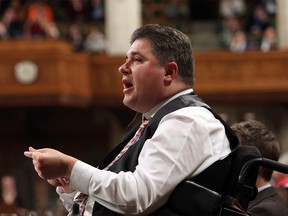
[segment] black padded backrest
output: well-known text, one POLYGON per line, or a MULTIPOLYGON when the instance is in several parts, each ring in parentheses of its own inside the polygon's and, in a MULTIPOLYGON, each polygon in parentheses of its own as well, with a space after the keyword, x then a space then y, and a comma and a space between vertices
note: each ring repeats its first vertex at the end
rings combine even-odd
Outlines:
POLYGON ((243 166, 248 162, 254 159, 262 158, 260 151, 256 147, 252 146, 247 146, 243 145, 238 147, 228 156, 231 158, 232 166, 226 182, 227 190, 223 193, 235 198, 239 201, 243 209, 247 210, 249 202, 255 198, 257 194, 257 190, 256 186, 255 186, 259 168, 259 166, 251 166, 243 172, 243 166))
POLYGON ((223 195, 223 197, 228 196, 232 197, 238 200, 244 210, 247 210, 249 202, 255 198, 257 194, 257 189, 255 185, 258 173, 258 166, 254 166, 250 167, 245 171, 244 175, 240 176, 244 164, 253 159, 258 158, 262 158, 260 152, 256 147, 252 146, 243 146, 245 145, 236 147, 225 159, 216 162, 209 167, 197 176, 194 177, 190 180, 205 187, 218 193, 223 195), (241 182, 238 181, 242 176, 241 182))
MULTIPOLYGON (((232 166, 232 161, 231 152, 230 155, 225 158, 226 159, 219 160, 215 162, 202 172, 199 175, 195 176, 191 179, 190 180, 202 186, 221 194, 225 193, 227 191, 226 188, 227 178, 229 178, 231 172, 232 166), (214 177, 217 176, 217 178, 214 177)), ((220 116, 209 107, 207 106, 202 106, 207 109, 213 114, 215 118, 219 120, 224 127, 225 131, 225 133, 229 141, 231 150, 233 153, 238 146, 239 146, 239 142, 237 137, 233 130, 230 127, 220 116)))
MULTIPOLYGON (((217 161, 197 176, 196 176, 189 180, 184 181, 180 184, 177 187, 171 195, 167 204, 168 208, 171 212, 176 212, 181 215, 218 215, 221 208, 221 215, 225 215, 222 211, 228 209, 231 205, 225 201, 227 197, 231 197, 241 204, 237 206, 243 211, 238 211, 234 209, 236 211, 235 215, 245 215, 249 202, 254 199, 257 194, 256 181, 258 173, 258 166, 253 166, 246 169, 243 176, 241 176, 245 164, 251 160, 261 158, 261 154, 257 148, 252 146, 237 146, 225 159, 217 161)), ((161 212, 161 215, 172 215, 170 214, 161 212)), ((232 214, 229 210, 228 215, 232 214)), ((234 208, 229 208, 230 210, 234 208)))
POLYGON ((201 185, 220 194, 222 194, 226 193, 227 189, 227 183, 228 181, 230 185, 230 181, 227 180, 231 174, 232 164, 232 159, 229 154, 225 159, 216 161, 202 172, 198 175, 189 180, 201 185))

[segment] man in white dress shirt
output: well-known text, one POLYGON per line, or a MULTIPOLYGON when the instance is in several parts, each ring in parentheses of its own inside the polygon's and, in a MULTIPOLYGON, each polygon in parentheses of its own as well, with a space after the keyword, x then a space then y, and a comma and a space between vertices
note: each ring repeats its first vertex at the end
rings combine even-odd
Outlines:
POLYGON ((187 36, 175 29, 155 24, 150 24, 139 28, 132 34, 130 47, 127 53, 125 62, 118 68, 122 76, 124 98, 123 102, 126 106, 139 113, 143 114, 143 119, 148 119, 149 123, 139 140, 133 145, 128 150, 122 157, 111 166, 107 167, 133 135, 135 129, 98 167, 91 166, 82 161, 53 149, 35 149, 31 147, 24 154, 33 160, 34 168, 40 177, 47 180, 52 185, 57 186, 57 191, 67 210, 71 211, 72 205, 80 192, 85 198, 84 215, 143 215, 154 214, 167 203, 169 196, 180 182, 197 175, 215 162, 224 158, 231 152, 229 140, 226 135, 224 126, 211 112, 206 104, 201 102, 193 92, 194 80, 194 57, 190 40, 187 36))

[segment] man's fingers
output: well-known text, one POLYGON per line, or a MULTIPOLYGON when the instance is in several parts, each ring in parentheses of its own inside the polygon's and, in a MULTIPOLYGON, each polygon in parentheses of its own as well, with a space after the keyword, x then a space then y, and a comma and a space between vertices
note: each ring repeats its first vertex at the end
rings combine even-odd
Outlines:
POLYGON ((70 183, 70 179, 65 177, 60 177, 59 180, 62 184, 63 185, 69 185, 70 183))
POLYGON ((34 149, 34 148, 30 146, 29 149, 30 152, 36 151, 36 149, 34 149))
POLYGON ((47 180, 48 183, 54 186, 62 186, 61 182, 57 179, 50 179, 52 180, 47 180))
POLYGON ((32 158, 33 154, 33 152, 34 152, 37 150, 32 147, 29 147, 28 151, 25 151, 24 154, 26 157, 32 158))
POLYGON ((26 157, 32 158, 32 153, 28 151, 25 151, 24 154, 26 157))

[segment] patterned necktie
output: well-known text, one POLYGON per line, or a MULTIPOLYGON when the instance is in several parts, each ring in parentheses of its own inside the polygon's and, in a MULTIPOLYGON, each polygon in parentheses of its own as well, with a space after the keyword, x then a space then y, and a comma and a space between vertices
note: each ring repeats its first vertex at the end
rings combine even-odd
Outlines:
MULTIPOLYGON (((132 139, 127 143, 121 151, 115 158, 104 170, 108 170, 130 147, 138 141, 144 130, 147 126, 149 122, 149 120, 144 120, 142 124, 141 124, 139 128, 136 132, 132 139)), ((84 215, 85 208, 88 197, 88 195, 81 193, 76 197, 76 202, 80 203, 80 215, 84 215)))
POLYGON ((118 159, 122 157, 122 155, 124 155, 129 148, 138 141, 144 130, 147 126, 149 122, 149 120, 144 120, 142 124, 141 124, 139 128, 136 132, 132 139, 127 143, 121 151, 109 165, 105 168, 104 169, 104 170, 108 170, 118 159))

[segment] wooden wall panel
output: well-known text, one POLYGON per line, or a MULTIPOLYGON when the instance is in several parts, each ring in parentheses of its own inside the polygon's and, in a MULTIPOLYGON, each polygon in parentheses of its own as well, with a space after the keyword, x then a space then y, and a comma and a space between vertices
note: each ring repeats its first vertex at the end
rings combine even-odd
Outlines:
MULTIPOLYGON (((123 93, 123 89, 121 81, 121 75, 118 71, 119 66, 125 61, 124 56, 111 56, 99 55, 91 56, 84 53, 80 54, 74 52, 70 46, 65 42, 56 40, 34 41, 0 41, 0 106, 19 106, 23 105, 33 106, 37 105, 44 106, 50 105, 55 106, 112 106, 117 107, 122 105, 123 93), (22 60, 30 60, 34 62, 38 65, 40 74, 36 82, 28 85, 23 85, 15 80, 14 69, 15 64, 22 60)), ((288 99, 288 50, 279 50, 265 53, 257 51, 251 51, 243 53, 234 53, 227 51, 203 52, 195 54, 196 61, 195 68, 196 83, 195 86, 196 93, 203 97, 207 102, 223 103, 254 102, 261 103, 278 102, 285 103, 288 99)))
POLYGON ((196 55, 196 78, 199 83, 199 91, 204 92, 212 93, 212 91, 218 93, 224 92, 228 90, 231 92, 263 91, 272 90, 281 91, 283 90, 288 91, 288 77, 286 72, 288 64, 288 52, 280 52, 272 51, 268 53, 258 52, 234 53, 209 53, 196 55))
POLYGON ((220 52, 200 53, 196 54, 196 72, 195 70, 196 82, 195 89, 198 92, 209 100, 217 102, 227 102, 248 101, 253 103, 253 101, 262 102, 272 102, 276 101, 283 102, 287 101, 288 97, 288 75, 287 71, 288 63, 288 51, 273 51, 265 53, 256 51, 242 53, 220 52))
POLYGON ((91 78, 91 83, 93 95, 93 103, 99 105, 103 105, 122 106, 123 92, 123 88, 121 78, 122 80, 122 75, 118 72, 118 68, 125 62, 124 56, 95 56, 91 58, 90 72, 91 78))

